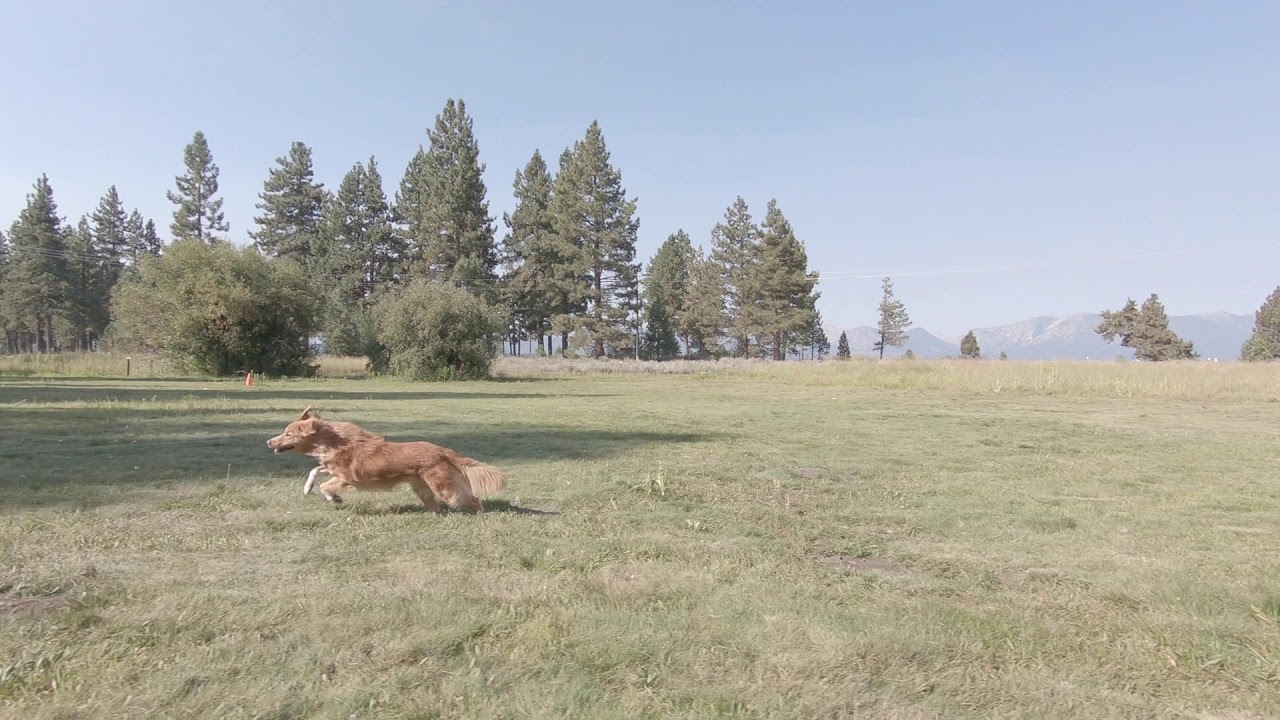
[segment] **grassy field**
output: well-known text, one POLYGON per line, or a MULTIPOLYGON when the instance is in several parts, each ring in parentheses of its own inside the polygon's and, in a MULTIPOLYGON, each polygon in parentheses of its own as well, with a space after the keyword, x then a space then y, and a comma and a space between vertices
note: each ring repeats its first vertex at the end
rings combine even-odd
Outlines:
MULTIPOLYGON (((921 362, 643 366, 511 360, 500 363, 498 381, 461 384, 405 384, 382 380, 239 381, 105 377, 64 364, 0 380, 0 715, 15 718, 205 717, 246 718, 1162 717, 1242 719, 1280 716, 1280 372, 1274 366, 921 362), (393 494, 348 493, 339 509, 300 492, 307 460, 270 454, 264 443, 307 405, 398 439, 425 438, 503 467, 510 487, 480 515, 423 513, 406 487, 393 494)), ((348 363, 329 375, 359 373, 348 363)))

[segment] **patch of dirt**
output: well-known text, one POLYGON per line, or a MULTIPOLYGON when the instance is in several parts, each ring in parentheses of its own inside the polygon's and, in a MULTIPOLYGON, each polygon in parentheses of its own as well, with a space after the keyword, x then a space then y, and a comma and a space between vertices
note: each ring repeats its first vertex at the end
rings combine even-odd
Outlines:
POLYGON ((831 568, 848 572, 868 574, 876 574, 884 576, 904 576, 910 574, 906 567, 895 561, 883 558, 860 558, 844 555, 822 557, 823 564, 831 568))
POLYGON ((222 521, 226 524, 235 525, 246 525, 251 523, 258 517, 258 513, 242 510, 231 510, 223 513, 222 521))
POLYGON ((37 617, 70 608, 72 604, 60 595, 20 597, 12 596, 0 596, 0 618, 27 617, 37 617))
POLYGON ((794 511, 800 514, 804 514, 801 498, 798 494, 787 490, 781 490, 775 493, 775 498, 779 505, 786 509, 794 511))
POLYGON ((1056 571, 1048 568, 1006 568, 996 573, 1001 583, 1010 588, 1017 588, 1035 584, 1044 585, 1058 585, 1066 583, 1066 578, 1056 571))
POLYGON ((812 467, 802 467, 793 469, 794 474, 802 478, 809 479, 820 479, 828 477, 828 470, 824 468, 812 467))

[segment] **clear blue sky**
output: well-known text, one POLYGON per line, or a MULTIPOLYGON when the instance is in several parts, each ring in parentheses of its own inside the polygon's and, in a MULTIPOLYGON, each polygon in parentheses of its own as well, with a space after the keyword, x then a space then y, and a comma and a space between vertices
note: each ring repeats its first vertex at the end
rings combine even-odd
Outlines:
POLYGON ((319 178, 333 188, 353 163, 376 155, 390 196, 432 120, 449 96, 463 98, 473 115, 494 217, 511 208, 511 177, 537 147, 552 161, 597 118, 628 191, 639 199, 640 255, 645 259, 678 227, 707 244, 711 227, 740 193, 759 219, 775 197, 808 248, 811 267, 823 272, 821 309, 828 324, 845 327, 873 322, 881 272, 890 271, 914 321, 942 335, 1043 314, 1095 311, 1158 291, 1171 313, 1253 312, 1280 278, 1280 3, 1102 2, 443 2, 233 1, 210 3, 68 1, 3 5, 0 61, 6 109, 0 113, 0 221, 7 229, 39 173, 48 173, 62 212, 73 222, 112 184, 166 233, 173 207, 165 200, 193 131, 203 129, 211 143, 234 240, 243 243, 268 166, 296 139, 313 146, 319 178), (1067 262, 1103 256, 1106 263, 1067 262))

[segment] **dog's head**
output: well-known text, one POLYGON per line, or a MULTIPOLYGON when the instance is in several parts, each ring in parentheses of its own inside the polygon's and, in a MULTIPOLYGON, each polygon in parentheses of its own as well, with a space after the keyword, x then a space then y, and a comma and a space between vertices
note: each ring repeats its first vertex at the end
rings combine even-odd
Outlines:
POLYGON ((313 448, 317 441, 322 421, 307 406, 296 420, 288 424, 282 433, 266 441, 266 445, 276 453, 287 452, 295 452, 304 453, 313 448))

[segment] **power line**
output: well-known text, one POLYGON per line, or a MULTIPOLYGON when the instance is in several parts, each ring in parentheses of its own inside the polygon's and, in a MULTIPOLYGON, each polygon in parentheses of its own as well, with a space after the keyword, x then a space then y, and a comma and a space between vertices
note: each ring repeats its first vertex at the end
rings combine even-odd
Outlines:
MULTIPOLYGON (((1073 265, 1122 262, 1161 257, 1184 256, 1194 254, 1193 250, 1175 250, 1119 255, 1104 255, 1018 263, 931 266, 882 270, 809 270, 818 274, 819 281, 880 279, 887 276, 892 278, 983 273, 1008 273, 1065 267, 1073 265)), ((107 262, 116 262, 129 257, 128 252, 115 257, 96 253, 10 245, 11 254, 28 253, 44 257, 107 262)), ((382 276, 363 280, 350 286, 368 290, 389 283, 397 282, 402 278, 382 276)), ((510 283, 509 278, 469 278, 466 285, 485 287, 507 287, 510 283)), ((323 279, 341 280, 345 276, 338 271, 318 275, 323 279)))

